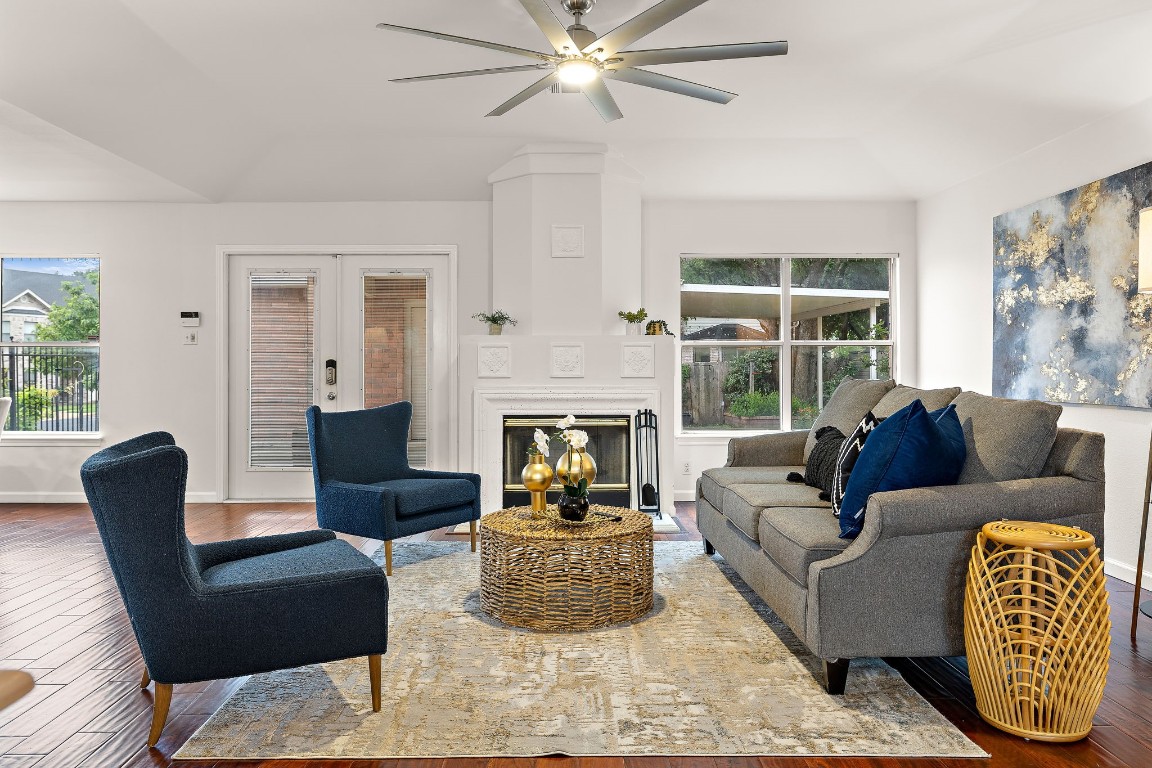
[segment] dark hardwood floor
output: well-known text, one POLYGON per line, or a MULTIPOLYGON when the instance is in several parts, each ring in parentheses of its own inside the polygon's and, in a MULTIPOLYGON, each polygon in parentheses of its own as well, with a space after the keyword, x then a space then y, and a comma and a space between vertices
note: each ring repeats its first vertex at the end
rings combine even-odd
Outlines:
MULTIPOLYGON (((0 768, 114 768, 171 765, 170 754, 242 684, 243 678, 176 687, 164 736, 155 750, 145 748, 151 708, 151 693, 138 688, 143 665, 86 505, 10 505, 0 505, 0 668, 25 669, 38 678, 34 692, 0 714, 0 768)), ((921 694, 990 754, 991 760, 718 757, 712 758, 578 758, 339 761, 222 761, 179 764, 221 768, 252 765, 267 768, 688 768, 946 768, 1043 766, 1047 768, 1152 768, 1152 620, 1143 619, 1137 646, 1128 639, 1132 586, 1110 579, 1113 628, 1112 658, 1105 698, 1089 738, 1072 745, 1058 746, 1018 739, 991 728, 978 717, 962 659, 895 659, 889 660, 921 694)), ((197 542, 314 528, 312 506, 300 504, 190 505, 187 516, 188 536, 197 542)), ((691 505, 677 505, 686 532, 657 539, 698 540, 691 505)), ((367 551, 376 543, 349 539, 367 551)), ((445 539, 452 536, 441 532, 422 538, 445 539)))

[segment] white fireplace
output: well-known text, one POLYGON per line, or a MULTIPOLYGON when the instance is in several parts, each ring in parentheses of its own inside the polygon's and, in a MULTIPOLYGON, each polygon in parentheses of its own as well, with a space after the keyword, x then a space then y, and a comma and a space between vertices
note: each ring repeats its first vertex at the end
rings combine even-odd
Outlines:
POLYGON ((491 310, 505 310, 519 322, 499 336, 462 336, 458 352, 460 424, 472 426, 472 439, 459 445, 459 467, 470 467, 482 477, 482 510, 486 513, 501 508, 503 493, 503 418, 551 414, 635 416, 638 410, 651 409, 659 420, 660 477, 664 514, 672 514, 672 434, 679 415, 672 394, 679 368, 671 336, 627 336, 618 312, 642 307, 640 176, 604 144, 528 145, 489 177, 493 189, 491 310))
MULTIPOLYGON (((573 414, 578 420, 585 415, 619 415, 631 418, 638 410, 659 408, 659 391, 655 389, 615 389, 604 387, 564 388, 546 389, 531 387, 518 387, 506 389, 479 389, 474 392, 473 412, 474 416, 473 444, 474 468, 482 477, 482 508, 485 513, 502 507, 503 485, 503 427, 505 416, 532 416, 544 413, 573 414)), ((631 506, 636 507, 635 486, 631 506)), ((631 446, 630 455, 635 455, 635 446, 631 446)), ((554 453, 552 461, 559 457, 554 453)))

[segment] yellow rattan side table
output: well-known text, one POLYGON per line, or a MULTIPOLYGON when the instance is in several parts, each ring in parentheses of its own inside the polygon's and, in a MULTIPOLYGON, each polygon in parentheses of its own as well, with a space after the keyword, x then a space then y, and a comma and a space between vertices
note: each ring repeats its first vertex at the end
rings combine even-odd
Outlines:
POLYGON ((979 713, 988 723, 1015 735, 1052 742, 1076 741, 1087 735, 1103 695, 1109 662, 1110 620, 1102 559, 1092 535, 1078 529, 1045 523, 1002 521, 984 525, 972 550, 965 595, 964 628, 969 670, 979 713))
POLYGON ((481 556, 481 609, 494 618, 509 625, 544 631, 579 631, 634 620, 653 608, 653 553, 651 517, 635 510, 595 505, 591 509, 622 517, 619 522, 590 514, 585 525, 574 526, 533 514, 529 506, 503 509, 480 518, 481 556))

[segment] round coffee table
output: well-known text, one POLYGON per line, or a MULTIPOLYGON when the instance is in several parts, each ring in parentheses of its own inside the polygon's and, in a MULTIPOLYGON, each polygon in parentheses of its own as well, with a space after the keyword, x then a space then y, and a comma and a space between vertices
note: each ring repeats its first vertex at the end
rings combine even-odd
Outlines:
POLYGON ((481 557, 481 609, 505 624, 542 631, 579 631, 633 620, 653 609, 653 550, 651 517, 635 510, 594 505, 591 510, 621 517, 619 522, 590 513, 584 525, 570 525, 553 518, 534 515, 529 507, 506 508, 482 517, 480 521, 481 557))

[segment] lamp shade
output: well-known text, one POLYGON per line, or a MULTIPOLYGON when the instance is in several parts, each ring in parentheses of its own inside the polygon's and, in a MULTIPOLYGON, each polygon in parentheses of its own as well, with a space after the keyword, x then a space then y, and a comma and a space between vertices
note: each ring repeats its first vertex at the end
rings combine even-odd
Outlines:
POLYGON ((1138 251, 1139 266, 1138 271, 1138 291, 1142 293, 1152 292, 1152 207, 1139 211, 1138 251))

